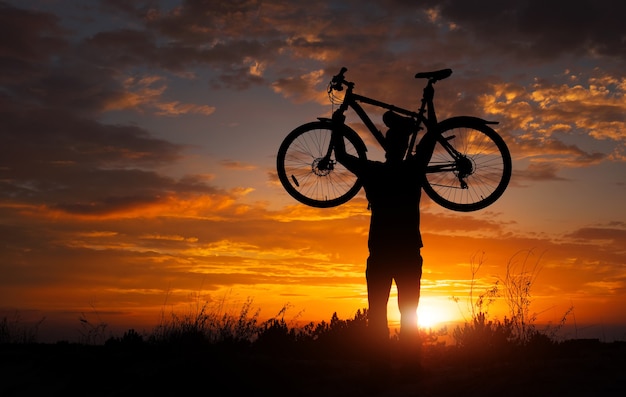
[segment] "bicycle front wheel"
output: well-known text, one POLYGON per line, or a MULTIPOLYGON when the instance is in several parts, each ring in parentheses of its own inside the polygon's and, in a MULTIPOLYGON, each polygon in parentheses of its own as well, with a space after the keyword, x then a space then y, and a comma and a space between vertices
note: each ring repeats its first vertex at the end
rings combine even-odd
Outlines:
POLYGON ((471 117, 457 117, 442 121, 438 125, 442 138, 437 143, 428 167, 423 189, 434 202, 448 209, 466 212, 482 209, 494 203, 504 192, 511 178, 512 168, 511 155, 503 139, 490 127, 482 120, 471 117))
MULTIPOLYGON (((348 201, 358 193, 362 186, 357 177, 342 165, 335 160, 334 152, 330 158, 327 166, 323 164, 331 143, 332 126, 329 121, 318 121, 302 125, 289 133, 280 146, 277 157, 277 171, 280 182, 288 193, 297 200, 304 204, 314 207, 325 208, 337 206, 348 201)), ((355 131, 344 125, 343 134, 347 153, 356 157, 363 158, 367 157, 364 143, 355 131)))

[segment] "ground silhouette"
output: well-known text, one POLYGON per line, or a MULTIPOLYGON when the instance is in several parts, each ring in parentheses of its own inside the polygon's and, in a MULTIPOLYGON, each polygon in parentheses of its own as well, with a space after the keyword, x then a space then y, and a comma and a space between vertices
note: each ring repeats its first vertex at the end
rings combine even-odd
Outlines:
POLYGON ((596 340, 565 341, 486 354, 465 351, 456 347, 433 344, 424 347, 422 356, 423 372, 393 375, 385 384, 372 382, 366 363, 358 354, 359 350, 339 345, 331 338, 320 344, 300 344, 296 341, 278 343, 270 338, 259 344, 249 344, 236 342, 211 344, 198 342, 165 344, 153 344, 137 340, 114 340, 99 346, 66 343, 48 344, 0 344, 0 372, 2 376, 2 395, 6 397, 39 395, 54 396, 178 396, 186 393, 228 396, 254 395, 261 396, 500 396, 623 396, 626 391, 626 342, 602 343, 596 340))

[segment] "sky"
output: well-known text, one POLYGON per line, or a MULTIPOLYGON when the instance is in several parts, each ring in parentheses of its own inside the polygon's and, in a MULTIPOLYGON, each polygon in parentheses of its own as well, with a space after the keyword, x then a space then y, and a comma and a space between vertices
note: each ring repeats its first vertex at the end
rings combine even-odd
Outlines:
MULTIPOLYGON (((333 108, 326 93, 328 80, 344 66, 358 93, 405 108, 418 109, 423 84, 414 73, 450 68, 453 76, 436 84, 435 102, 439 119, 466 114, 500 122, 496 128, 510 149, 514 163, 510 186, 496 203, 480 211, 463 213, 446 210, 424 198, 421 203, 424 268, 419 316, 424 325, 468 318, 471 301, 496 285, 502 294, 487 309, 491 319, 503 319, 508 313, 505 278, 507 273, 532 279, 530 314, 537 323, 558 325, 565 318, 570 337, 626 338, 626 100, 626 3, 617 0, 437 1, 122 0, 0 0, 0 314, 17 325, 40 321, 40 338, 73 339, 80 330, 80 317, 107 324, 110 332, 132 328, 148 331, 172 314, 194 314, 203 306, 220 313, 237 313, 249 301, 263 319, 273 317, 286 307, 285 320, 295 323, 353 317, 357 310, 368 307, 364 275, 369 214, 363 193, 341 206, 325 209, 310 208, 292 199, 281 186, 276 175, 276 153, 284 137, 297 126, 331 114, 333 108)), ((375 143, 364 134, 372 160, 382 156, 375 143)), ((394 288, 390 302, 390 322, 398 321, 394 288)), ((380 110, 365 108, 379 124, 380 110)), ((363 132, 353 116, 347 117, 351 127, 363 132)))

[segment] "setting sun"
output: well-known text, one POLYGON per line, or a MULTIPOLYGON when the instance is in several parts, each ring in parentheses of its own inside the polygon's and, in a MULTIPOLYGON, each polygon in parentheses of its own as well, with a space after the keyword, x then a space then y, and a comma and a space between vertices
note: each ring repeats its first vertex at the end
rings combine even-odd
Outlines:
MULTIPOLYGON (((449 300, 435 297, 422 297, 417 311, 418 317, 418 327, 425 329, 438 329, 443 327, 448 323, 460 321, 460 314, 458 309, 453 302, 449 300)), ((395 284, 392 288, 392 294, 389 301, 388 306, 389 325, 391 329, 398 328, 400 323, 400 314, 397 305, 397 294, 395 284)))
POLYGON ((444 312, 440 311, 433 307, 429 306, 423 306, 418 309, 418 323, 419 327, 424 328, 432 328, 445 321, 450 320, 446 316, 444 312))

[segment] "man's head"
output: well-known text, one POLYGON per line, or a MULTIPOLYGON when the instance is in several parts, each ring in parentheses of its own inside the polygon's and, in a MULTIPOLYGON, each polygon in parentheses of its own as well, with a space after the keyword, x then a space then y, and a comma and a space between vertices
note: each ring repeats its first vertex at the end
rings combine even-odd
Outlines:
POLYGON ((397 162, 402 161, 406 153, 408 146, 409 133, 399 129, 390 128, 386 135, 386 153, 385 155, 387 162, 397 162))

